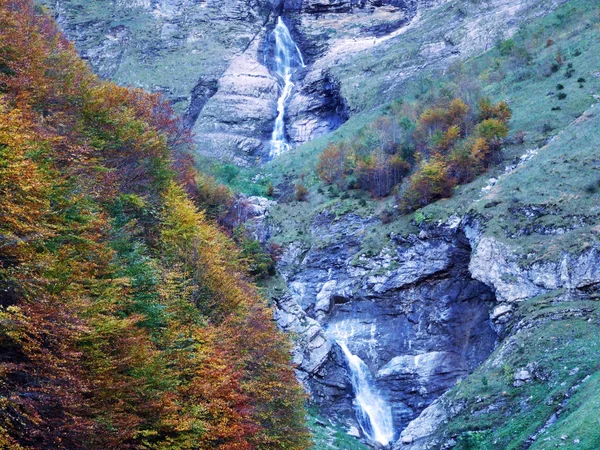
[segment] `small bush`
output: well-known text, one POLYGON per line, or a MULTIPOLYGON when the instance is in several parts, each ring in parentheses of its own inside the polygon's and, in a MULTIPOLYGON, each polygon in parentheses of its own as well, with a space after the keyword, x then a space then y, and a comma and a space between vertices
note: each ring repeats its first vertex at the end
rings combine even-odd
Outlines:
POLYGON ((522 130, 521 130, 517 132, 514 137, 514 142, 517 144, 523 144, 525 141, 526 137, 526 133, 522 130))
POLYGON ((559 83, 558 85, 557 83, 556 89, 558 90, 562 90, 564 89, 564 85, 559 83))
POLYGON ((400 205, 403 210, 409 212, 429 204, 438 199, 450 197, 455 184, 449 175, 449 171, 444 160, 440 155, 436 155, 428 161, 422 163, 418 170, 410 177, 410 183, 400 200, 400 205))
POLYGON ((514 39, 508 39, 500 44, 500 46, 499 50, 501 55, 503 56, 507 56, 511 54, 515 47, 515 43, 514 39))
POLYGON ((547 48, 552 46, 555 43, 553 39, 552 40, 551 38, 546 41, 546 46, 547 48))
POLYGON ((381 219, 382 224, 387 224, 391 223, 394 219, 394 212, 387 209, 384 209, 379 215, 380 221, 381 219))
POLYGON ((478 125, 477 129, 478 135, 488 141, 494 139, 501 139, 506 137, 508 133, 508 128, 506 124, 502 121, 497 119, 486 119, 478 125))
POLYGON ((308 196, 309 191, 308 190, 305 186, 301 184, 297 184, 295 187, 295 197, 297 201, 306 201, 308 196))
POLYGON ((558 66, 562 66, 564 63, 564 57, 561 50, 558 50, 555 56, 555 62, 556 62, 558 66))
POLYGON ((563 92, 560 92, 558 95, 558 99, 561 100, 563 100, 567 98, 567 94, 563 92))
POLYGON ((272 183, 269 183, 267 187, 266 194, 269 197, 273 197, 274 193, 275 193, 275 189, 272 183))
POLYGON ((415 222, 417 226, 419 226, 427 220, 426 216, 425 215, 421 210, 417 210, 414 214, 414 222, 415 222))
POLYGON ((552 132, 554 129, 555 128, 551 125, 547 123, 544 123, 542 126, 541 130, 544 134, 552 132))
POLYGON ((572 62, 567 65, 567 69, 565 73, 565 77, 567 78, 571 78, 575 72, 572 62))
POLYGON ((196 188, 194 195, 197 204, 200 208, 205 210, 208 217, 220 221, 229 210, 234 200, 233 192, 227 187, 218 183, 214 177, 199 173, 197 177, 196 188))
POLYGON ((585 188, 585 192, 589 194, 594 194, 600 191, 600 178, 598 178, 595 182, 589 183, 585 188))
POLYGON ((332 144, 326 148, 320 156, 317 168, 317 173, 320 179, 326 184, 335 184, 339 187, 343 186, 345 178, 345 160, 346 156, 344 146, 332 144))
POLYGON ((585 83, 586 81, 586 79, 582 77, 578 78, 577 82, 580 83, 585 83))

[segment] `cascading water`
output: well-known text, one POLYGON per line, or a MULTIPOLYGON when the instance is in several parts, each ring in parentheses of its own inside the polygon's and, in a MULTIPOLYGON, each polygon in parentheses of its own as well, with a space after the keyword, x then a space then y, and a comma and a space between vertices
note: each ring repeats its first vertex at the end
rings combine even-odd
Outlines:
POLYGON ((290 146, 287 140, 285 130, 285 116, 286 104, 290 97, 294 86, 292 80, 292 76, 298 68, 305 67, 304 61, 300 51, 290 34, 289 30, 281 18, 279 17, 273 33, 275 40, 275 63, 274 67, 281 84, 281 92, 278 102, 277 109, 278 113, 272 134, 270 156, 275 157, 289 150, 290 146))
POLYGON ((379 394, 373 387, 373 379, 368 367, 357 355, 352 354, 347 345, 347 340, 354 335, 354 330, 351 324, 342 322, 336 324, 333 328, 328 330, 328 334, 335 339, 343 352, 350 372, 352 385, 355 397, 354 401, 357 420, 364 434, 371 440, 385 446, 389 445, 395 435, 391 407, 379 394))

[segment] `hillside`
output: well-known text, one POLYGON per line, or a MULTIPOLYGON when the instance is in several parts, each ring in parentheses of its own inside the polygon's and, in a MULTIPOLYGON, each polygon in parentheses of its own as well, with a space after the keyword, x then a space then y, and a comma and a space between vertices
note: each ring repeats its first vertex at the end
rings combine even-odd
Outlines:
POLYGON ((178 111, 185 114, 186 124, 194 129, 199 153, 247 166, 268 159, 269 141, 277 110, 278 81, 273 69, 271 34, 279 16, 285 17, 292 35, 301 48, 307 64, 293 76, 297 94, 290 99, 287 110, 286 131, 293 145, 299 145, 336 129, 350 117, 405 95, 408 81, 424 82, 423 70, 447 68, 451 62, 482 53, 492 47, 497 40, 510 37, 523 22, 545 15, 567 0, 474 1, 440 0, 232 0, 224 3, 218 0, 161 0, 128 2, 71 0, 43 0, 53 10, 57 21, 97 73, 123 84, 165 93, 178 111))
POLYGON ((190 141, 168 105, 158 96, 104 82, 92 73, 42 10, 27 0, 0 1, 0 354, 0 447, 14 449, 72 449, 307 448, 310 438, 304 424, 304 398, 293 375, 287 340, 271 321, 272 313, 247 274, 247 264, 234 244, 203 212, 199 184, 187 153, 190 141))
POLYGON ((164 93, 173 102, 176 114, 157 96, 99 81, 66 46, 64 72, 53 71, 57 33, 40 15, 34 23, 44 45, 18 41, 27 74, 16 78, 9 51, 0 70, 5 84, 5 148, 20 148, 3 189, 15 196, 5 217, 25 217, 8 222, 6 235, 18 237, 19 246, 8 247, 2 268, 8 286, 3 314, 8 346, 4 393, 19 393, 6 408, 5 439, 38 449, 41 440, 28 442, 29 430, 63 430, 51 439, 72 439, 65 448, 102 448, 89 431, 101 429, 102 445, 163 448, 463 449, 599 449, 600 306, 600 194, 600 5, 585 0, 406 0, 233 0, 225 6, 215 0, 157 0, 138 2, 44 2, 95 72, 118 83, 164 93), (55 298, 67 324, 50 335, 70 336, 60 348, 45 335, 21 330, 58 327, 55 298), (33 132, 45 149, 33 152, 24 143, 33 132), (61 390, 67 376, 76 380, 73 398, 61 390), (58 398, 50 410, 38 390, 58 398), (24 137, 11 131, 25 120, 24 137), (47 366, 57 378, 44 379, 47 366), (42 53, 22 52, 41 45, 42 53), (84 410, 71 409, 85 399, 84 410))

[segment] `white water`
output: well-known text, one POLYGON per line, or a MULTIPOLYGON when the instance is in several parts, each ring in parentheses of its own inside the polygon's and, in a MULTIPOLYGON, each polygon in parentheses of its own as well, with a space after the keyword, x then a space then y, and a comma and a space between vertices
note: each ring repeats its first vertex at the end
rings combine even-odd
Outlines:
POLYGON ((357 419, 362 430, 370 439, 383 445, 387 445, 392 441, 394 434, 391 406, 371 387, 371 375, 367 366, 358 356, 352 354, 345 343, 338 341, 338 343, 342 349, 351 373, 351 380, 355 395, 355 403, 357 407, 357 419))
POLYGON ((394 431, 391 407, 373 387, 373 379, 368 367, 357 355, 352 354, 348 347, 347 342, 352 339, 357 339, 359 334, 364 334, 366 329, 352 321, 340 321, 327 330, 331 338, 335 339, 342 350, 351 374, 351 381, 355 397, 354 403, 358 422, 364 434, 371 440, 385 446, 389 445, 394 437, 394 431))
POLYGON ((275 39, 275 72, 278 76, 282 85, 281 93, 278 102, 277 110, 278 114, 272 134, 270 156, 275 157, 289 150, 290 146, 287 140, 285 132, 285 116, 286 104, 292 93, 294 86, 292 79, 294 72, 301 67, 305 67, 301 52, 291 36, 289 30, 280 16, 273 32, 275 39))

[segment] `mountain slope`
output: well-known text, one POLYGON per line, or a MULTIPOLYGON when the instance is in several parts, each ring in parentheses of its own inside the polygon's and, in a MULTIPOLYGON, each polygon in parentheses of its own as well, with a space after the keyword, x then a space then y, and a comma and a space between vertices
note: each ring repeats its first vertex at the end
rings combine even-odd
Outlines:
MULTIPOLYGON (((480 57, 455 65, 444 73, 425 73, 438 81, 429 88, 410 84, 404 103, 452 98, 465 85, 497 100, 506 99, 512 110, 511 131, 504 147, 504 161, 474 181, 457 187, 451 198, 435 202, 407 216, 395 212, 398 196, 372 200, 362 189, 327 186, 316 177, 319 154, 332 143, 349 147, 373 139, 375 151, 380 143, 372 132, 377 120, 402 121, 404 108, 395 104, 371 114, 358 115, 331 135, 313 142, 260 168, 239 172, 231 181, 241 188, 261 192, 271 184, 280 203, 270 209, 269 226, 272 239, 288 248, 279 266, 284 278, 271 286, 272 295, 279 303, 280 324, 299 335, 298 354, 302 376, 322 408, 350 428, 357 425, 352 418, 352 389, 344 372, 344 360, 327 332, 342 320, 352 323, 354 349, 376 373, 394 360, 408 361, 395 379, 380 378, 378 386, 406 418, 416 419, 400 436, 397 448, 515 448, 540 446, 566 434, 573 449, 575 438, 587 449, 598 445, 585 425, 594 421, 595 397, 568 402, 583 379, 594 380, 598 370, 597 336, 598 234, 598 93, 600 89, 597 35, 600 19, 597 5, 575 1, 522 28, 516 35, 480 57), (467 276, 490 287, 494 299, 483 305, 495 333, 498 347, 474 373, 454 373, 451 383, 463 380, 433 405, 410 418, 403 392, 410 399, 422 399, 422 392, 433 393, 451 372, 443 360, 412 369, 408 359, 462 351, 462 344, 446 345, 437 328, 461 330, 458 318, 451 315, 461 303, 451 300, 467 276), (458 277, 449 276, 449 256, 458 249, 468 250, 468 272, 458 277), (454 287, 430 299, 429 287, 449 277, 454 287), (305 201, 295 201, 290 193, 299 182, 310 190, 305 201), (415 338, 414 329, 427 330, 415 338)), ((591 394, 595 388, 592 382, 580 386, 591 394)), ((466 336, 478 338, 483 328, 475 329, 466 336)))
POLYGON ((305 0, 236 0, 225 3, 215 0, 158 0, 139 2, 60 0, 42 2, 51 8, 65 32, 97 72, 120 83, 166 93, 179 112, 185 112, 187 124, 193 127, 201 154, 242 165, 249 165, 268 159, 270 138, 277 112, 278 80, 274 73, 270 35, 280 14, 285 19, 307 62, 307 67, 294 74, 295 91, 287 108, 286 131, 293 145, 299 145, 328 133, 356 114, 382 105, 406 93, 410 82, 429 84, 433 81, 423 73, 433 69, 442 70, 453 62, 482 53, 516 32, 521 24, 548 14, 566 0, 541 1, 537 0, 450 1, 342 0, 333 2, 305 0))

